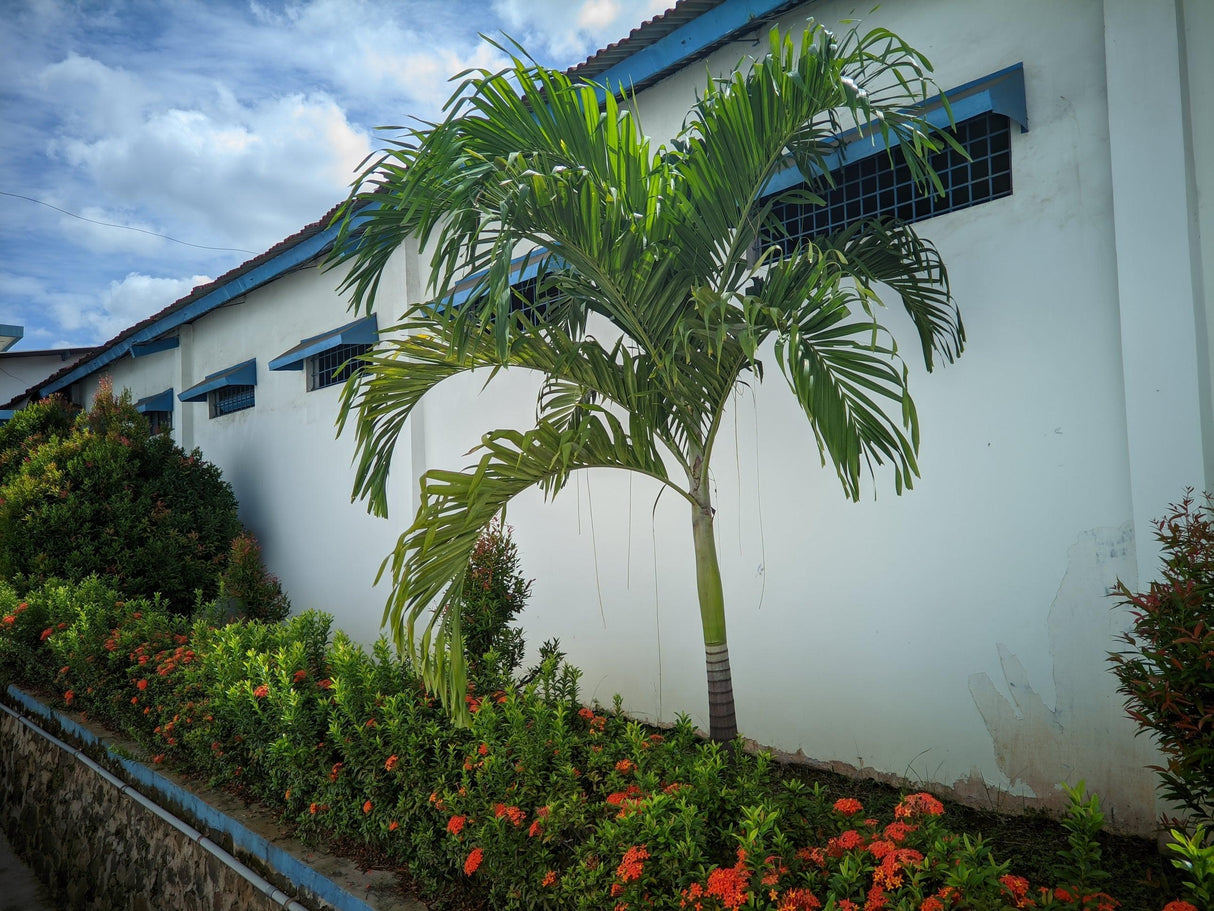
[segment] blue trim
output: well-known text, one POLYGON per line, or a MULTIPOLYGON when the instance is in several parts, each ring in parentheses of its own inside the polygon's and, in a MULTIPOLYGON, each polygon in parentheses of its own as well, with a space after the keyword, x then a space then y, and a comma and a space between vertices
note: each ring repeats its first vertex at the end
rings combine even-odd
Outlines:
MULTIPOLYGON (((191 322, 219 307, 277 278, 317 257, 337 238, 341 224, 334 224, 289 248, 266 262, 226 282, 200 298, 152 323, 51 383, 32 391, 32 398, 42 398, 96 372, 127 354, 135 345, 153 341, 166 333, 191 322)), ((360 214, 351 219, 351 231, 355 230, 367 217, 360 214)))
POLYGON ((0 343, 0 352, 5 351, 12 347, 23 338, 24 332, 24 326, 5 324, 0 324, 0 338, 7 338, 8 342, 0 343))
POLYGON ((371 315, 325 333, 304 339, 297 345, 270 361, 268 366, 270 370, 303 370, 305 359, 343 345, 373 345, 378 339, 377 314, 371 315))
POLYGON ((24 709, 41 718, 54 721, 66 735, 86 746, 105 749, 110 759, 121 766, 128 779, 144 790, 149 790, 171 805, 179 807, 196 821, 202 829, 219 832, 230 838, 234 846, 247 856, 255 857, 296 885, 314 894, 339 911, 374 911, 369 905, 297 858, 209 804, 196 794, 183 788, 142 763, 118 754, 106 742, 71 718, 52 709, 11 684, 6 693, 24 709))
POLYGON ((679 66, 717 44, 723 39, 773 14, 795 6, 801 0, 726 0, 724 2, 603 72, 591 78, 594 83, 606 86, 614 92, 619 93, 679 66))
MULTIPOLYGON (((547 255, 547 251, 540 247, 530 253, 512 260, 509 284, 513 285, 536 278, 538 274, 540 263, 547 255)), ((457 284, 456 290, 446 302, 451 306, 459 306, 466 302, 478 281, 486 275, 488 270, 483 270, 466 277, 457 284)))
POLYGON ((14 410, 0 410, 0 424, 6 423, 12 419, 14 415, 14 410))
POLYGON ((167 412, 171 413, 174 409, 174 402, 173 389, 169 388, 160 393, 142 398, 135 403, 136 410, 141 413, 154 412, 167 412))
MULTIPOLYGON (((941 129, 987 112, 1003 114, 1020 125, 1022 132, 1028 132, 1023 64, 1017 64, 944 92, 949 104, 947 109, 940 95, 927 99, 921 106, 923 117, 934 126, 941 129)), ((897 137, 892 137, 888 147, 880 133, 863 136, 859 127, 840 134, 839 140, 842 145, 838 150, 825 158, 826 170, 830 171, 891 149, 899 144, 897 137)), ((773 177, 764 189, 764 195, 791 188, 803 182, 804 177, 794 165, 773 177)))
POLYGON ((137 358, 164 351, 179 348, 179 336, 171 336, 147 342, 142 342, 132 345, 130 352, 132 357, 137 358))
POLYGON ((205 402, 210 392, 229 386, 256 386, 256 359, 251 359, 244 362, 209 375, 201 382, 187 389, 177 396, 183 402, 205 402))

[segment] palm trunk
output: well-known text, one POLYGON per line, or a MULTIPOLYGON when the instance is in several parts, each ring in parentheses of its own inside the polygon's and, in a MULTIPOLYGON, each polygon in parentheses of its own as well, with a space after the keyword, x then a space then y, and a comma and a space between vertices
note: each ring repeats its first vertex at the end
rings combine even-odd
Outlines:
POLYGON ((707 472, 705 468, 695 485, 697 505, 693 509, 692 522, 698 593, 704 639, 709 701, 709 734, 712 741, 731 742, 737 735, 734 698, 727 643, 723 591, 713 531, 713 513, 707 480, 707 472))

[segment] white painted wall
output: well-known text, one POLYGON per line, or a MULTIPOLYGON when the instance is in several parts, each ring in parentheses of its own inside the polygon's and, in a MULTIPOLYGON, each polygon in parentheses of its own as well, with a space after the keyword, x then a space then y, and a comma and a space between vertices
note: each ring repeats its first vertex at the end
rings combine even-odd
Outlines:
MULTIPOLYGON (((176 395, 208 375, 251 358, 257 359, 256 407, 211 419, 207 404, 175 402, 173 436, 185 448, 199 447, 206 458, 220 466, 239 499, 241 520, 260 539, 266 565, 280 577, 297 611, 316 608, 336 614, 340 627, 366 643, 376 639, 387 589, 372 587, 381 559, 393 548, 400 526, 368 515, 362 505, 350 505, 352 436, 335 439, 340 385, 307 392, 305 371, 269 371, 269 361, 306 338, 339 327, 354 318, 334 291, 340 276, 307 267, 249 293, 241 303, 215 310, 182 329, 179 348, 136 359, 125 358, 106 368, 117 389, 130 388, 135 399, 173 387, 176 395)), ((411 470, 407 444, 395 467, 395 519, 411 514, 411 470)), ((385 288, 404 288, 399 258, 396 273, 385 278, 385 288)), ((97 375, 86 381, 89 401, 96 392, 97 375)), ((391 321, 392 313, 381 308, 381 326, 391 321)))
POLYGON ((80 358, 80 354, 54 351, 25 352, 19 351, 0 353, 0 402, 6 402, 24 393, 35 384, 61 369, 69 362, 74 362, 80 358))
MULTIPOLYGON (((1210 24, 1208 8, 1195 0, 1138 5, 1130 0, 1004 3, 998 0, 893 0, 868 17, 928 53, 947 88, 1023 61, 1031 132, 1013 134, 1014 195, 918 225, 945 255, 970 339, 962 361, 931 376, 912 364, 912 387, 922 420, 921 481, 901 498, 881 476, 875 499, 846 502, 832 471, 821 469, 811 432, 775 369, 764 387, 739 393, 714 464, 720 545, 740 727, 757 741, 817 760, 930 782, 1000 806, 1063 803, 1057 782, 1087 779, 1120 827, 1148 830, 1155 814, 1149 747, 1123 715, 1103 658, 1128 620, 1104 595, 1118 577, 1136 586, 1154 567, 1147 521, 1187 483, 1201 484, 1213 430, 1198 401, 1214 396, 1209 378, 1210 170, 1212 115, 1181 89, 1211 75, 1178 22, 1210 24), (1140 90, 1129 77, 1141 60, 1123 49, 1127 30, 1149 33, 1155 59, 1149 97, 1176 95, 1180 105, 1152 113, 1168 136, 1168 190, 1182 211, 1161 211, 1137 191, 1153 136, 1143 132, 1140 90), (1129 254, 1138 243, 1172 247, 1165 302, 1154 264, 1129 254), (1161 427, 1191 428, 1170 452, 1154 444, 1161 427)), ((390 521, 374 520, 349 502, 351 441, 332 439, 338 389, 306 393, 301 373, 269 373, 268 361, 303 338, 349 321, 330 276, 308 268, 279 280, 183 329, 180 350, 113 365, 114 380, 142 397, 172 384, 177 391, 250 356, 258 359, 257 408, 211 420, 204 405, 177 404, 174 433, 221 466, 242 501, 242 514, 299 608, 322 607, 358 639, 374 638, 385 593, 370 580, 412 514, 414 479, 422 467, 460 467, 487 428, 531 423, 536 380, 514 372, 481 391, 482 376, 453 380, 425 402, 398 454, 390 521)), ((535 590, 524 620, 531 649, 555 635, 584 674, 585 696, 608 701, 618 691, 630 712, 659 721, 686 712, 706 723, 704 671, 686 506, 642 479, 596 471, 579 476, 552 504, 528 493, 508 514, 535 590)), ((704 76, 699 64, 647 90, 637 102, 647 133, 667 137, 676 130, 704 76)), ((411 247, 400 253, 381 293, 381 326, 419 294, 427 265, 411 247)), ((810 11, 829 24, 854 14, 852 3, 823 0, 785 18, 790 26, 810 11)), ((723 73, 754 46, 743 41, 714 53, 707 65, 723 73)), ((893 312, 887 319, 913 352, 907 319, 893 312)))
MULTIPOLYGON (((934 782, 981 799, 998 791, 1060 805, 1058 782, 1082 779, 1101 791, 1117 824, 1147 829, 1155 811, 1149 749, 1123 715, 1103 658, 1126 621, 1104 594, 1117 578, 1137 581, 1135 534, 1144 534, 1131 479, 1106 85, 1102 3, 939 2, 886 3, 870 20, 900 33, 934 60, 941 85, 959 85, 1023 60, 1032 132, 1013 135, 1014 196, 919 224, 946 257, 971 341, 961 362, 930 376, 914 368, 912 386, 922 419, 921 483, 900 499, 881 477, 876 500, 847 503, 831 470, 822 470, 809 428, 774 369, 763 389, 739 397, 716 460, 718 527, 740 727, 757 741, 817 759, 934 782)), ((706 724, 706 697, 687 508, 646 482, 598 471, 582 477, 552 505, 521 496, 508 515, 536 588, 525 623, 531 646, 556 635, 585 674, 586 694, 608 701, 620 691, 629 710, 657 721, 684 711, 706 724)), ((483 395, 475 379, 443 390, 426 408, 426 464, 456 466, 486 427, 531 416, 521 377, 483 395)), ((693 67, 644 92, 637 104, 646 132, 663 137, 675 132, 704 76, 693 67)), ((1144 465, 1142 478, 1177 495, 1186 479, 1144 465)), ((850 3, 818 3, 810 9, 823 22, 852 15, 850 3)), ((739 44, 714 53, 710 65, 724 72, 746 51, 739 44)), ((913 352, 908 320, 889 316, 913 352)))

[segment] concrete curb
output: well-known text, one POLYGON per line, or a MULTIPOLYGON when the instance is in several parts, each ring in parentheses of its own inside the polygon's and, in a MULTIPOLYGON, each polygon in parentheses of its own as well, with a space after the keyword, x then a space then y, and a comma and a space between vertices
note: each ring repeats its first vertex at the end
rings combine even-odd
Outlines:
MULTIPOLYGON (((262 863, 288 881, 316 896, 337 911, 375 911, 372 907, 294 856, 142 763, 119 755, 98 736, 74 720, 52 709, 15 686, 8 686, 7 694, 27 713, 55 723, 66 735, 82 744, 104 750, 111 760, 120 765, 129 782, 181 808, 202 826, 230 840, 235 850, 262 863)), ((130 783, 125 782, 96 763, 82 751, 47 732, 24 715, 0 703, 0 708, 39 736, 75 758, 130 799, 135 801, 208 851, 287 911, 310 911, 306 907, 284 893, 205 835, 152 800, 130 783)))

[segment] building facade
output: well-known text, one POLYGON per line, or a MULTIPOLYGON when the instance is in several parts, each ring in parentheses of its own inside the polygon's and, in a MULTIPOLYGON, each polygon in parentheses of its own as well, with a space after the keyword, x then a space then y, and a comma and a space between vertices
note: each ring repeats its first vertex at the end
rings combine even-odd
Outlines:
MULTIPOLYGON (((1156 815, 1151 746, 1125 717, 1105 657, 1130 619, 1106 594, 1117 580, 1144 586, 1158 571, 1151 522, 1186 490, 1214 484, 1210 288, 1214 272, 1214 109, 1199 103, 1201 86, 1214 85, 1214 58, 1191 50, 1214 33, 1214 6, 1199 0, 900 0, 884 4, 862 23, 892 29, 933 60, 971 157, 957 165, 946 205, 918 211, 867 166, 882 157, 849 156, 838 203, 911 218, 943 254, 966 325, 969 347, 958 363, 929 375, 910 366, 923 435, 916 488, 900 497, 879 480, 877 496, 852 504, 819 462, 811 428, 778 377, 738 394, 716 463, 717 524, 740 726, 755 741, 840 768, 912 779, 1002 807, 1065 804, 1058 782, 1087 780, 1118 828, 1149 831, 1156 815)), ((426 292, 427 256, 410 243, 396 253, 371 323, 354 319, 320 259, 335 233, 324 219, 30 388, 25 398, 66 390, 86 403, 107 374, 185 447, 199 446, 235 486, 243 516, 298 608, 321 608, 362 641, 377 635, 387 587, 373 584, 380 562, 413 516, 417 476, 429 467, 463 468, 485 429, 532 423, 534 378, 453 379, 415 412, 393 469, 389 520, 374 519, 350 501, 352 434, 334 438, 339 392, 333 369, 426 292)), ((637 717, 666 722, 682 711, 706 720, 703 663, 687 510, 643 480, 590 471, 550 503, 535 493, 519 497, 508 514, 534 594, 522 621, 531 647, 554 635, 583 672, 584 696, 608 702, 616 692, 637 717)), ((808 18, 845 30, 851 3, 691 0, 574 69, 585 78, 639 87, 635 103, 646 131, 660 140, 677 132, 707 72, 724 73, 764 47, 771 24, 799 30, 808 18)), ((904 339, 910 327, 891 311, 887 322, 904 339)))

